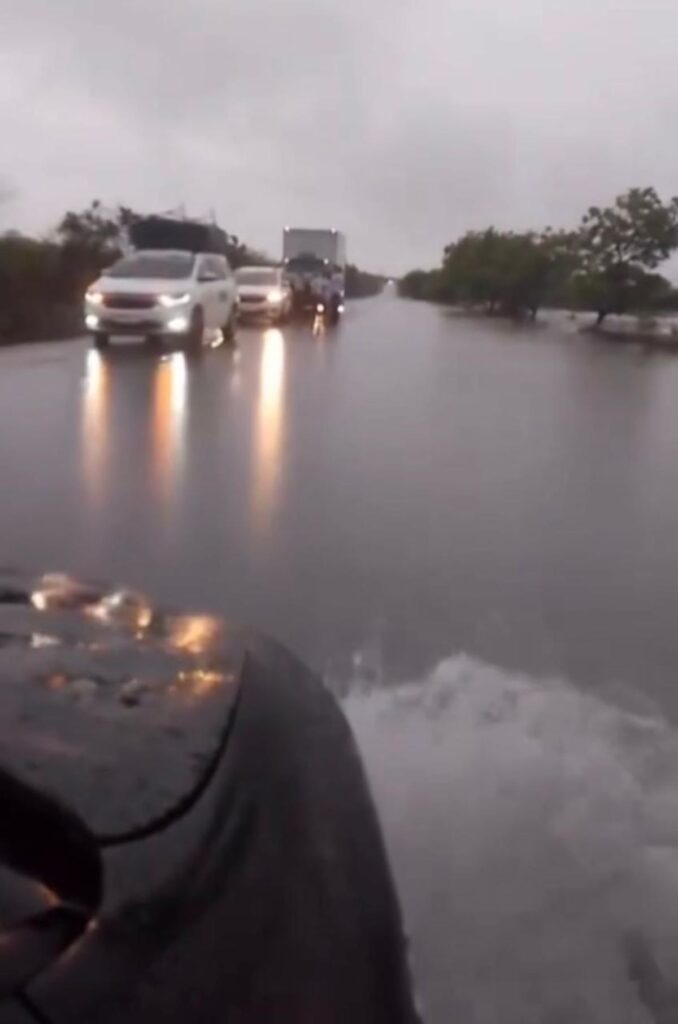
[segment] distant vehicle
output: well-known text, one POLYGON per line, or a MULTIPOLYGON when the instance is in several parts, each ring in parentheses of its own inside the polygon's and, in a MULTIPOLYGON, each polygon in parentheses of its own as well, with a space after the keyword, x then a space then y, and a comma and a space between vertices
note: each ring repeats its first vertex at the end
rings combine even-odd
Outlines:
POLYGON ((238 312, 241 319, 260 317, 270 319, 277 323, 284 322, 290 314, 292 303, 292 291, 282 269, 277 267, 262 267, 255 266, 239 268, 236 272, 236 278, 238 301, 238 312))
POLYGON ((232 340, 235 331, 237 304, 235 280, 225 252, 226 236, 216 226, 164 218, 148 218, 132 226, 130 230, 131 252, 105 271, 89 288, 85 297, 85 323, 97 348, 107 347, 112 336, 142 336, 152 343, 171 339, 178 340, 194 351, 202 348, 206 331, 213 336, 220 330, 226 340, 232 340))
POLYGON ((301 314, 308 313, 321 314, 336 322, 343 311, 345 301, 346 251, 346 237, 336 229, 303 229, 285 228, 283 240, 283 257, 285 270, 292 288, 294 312, 301 314))

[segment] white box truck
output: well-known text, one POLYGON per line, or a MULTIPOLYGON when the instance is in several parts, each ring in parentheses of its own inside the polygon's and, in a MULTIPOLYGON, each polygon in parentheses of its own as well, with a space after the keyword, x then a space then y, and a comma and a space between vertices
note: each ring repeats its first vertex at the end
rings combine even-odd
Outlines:
POLYGON ((283 239, 283 259, 285 271, 293 291, 293 310, 300 314, 309 312, 326 314, 335 321, 344 309, 346 261, 346 239, 343 233, 335 229, 309 229, 285 228, 283 239))

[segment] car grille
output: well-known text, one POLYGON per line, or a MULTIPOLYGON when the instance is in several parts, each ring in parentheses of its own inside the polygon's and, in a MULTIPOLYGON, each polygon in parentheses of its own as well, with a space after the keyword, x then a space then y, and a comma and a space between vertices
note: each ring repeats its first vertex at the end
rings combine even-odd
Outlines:
POLYGON ((157 321, 151 320, 139 320, 129 324, 119 322, 119 321, 102 318, 99 324, 99 329, 116 335, 128 333, 131 334, 138 334, 146 332, 156 332, 160 330, 161 326, 157 321))
POLYGON ((150 309, 154 307, 157 301, 155 296, 151 295, 131 294, 109 294, 104 297, 103 303, 105 307, 112 309, 136 310, 143 309, 150 309))
POLYGON ((239 300, 242 304, 261 304, 266 302, 266 297, 262 295, 240 295, 239 300))

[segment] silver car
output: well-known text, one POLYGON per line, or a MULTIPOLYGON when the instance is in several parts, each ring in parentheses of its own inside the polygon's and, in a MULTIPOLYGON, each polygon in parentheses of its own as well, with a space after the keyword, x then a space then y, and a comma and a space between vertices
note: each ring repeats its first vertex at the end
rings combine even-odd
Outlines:
POLYGON ((285 321, 290 314, 292 301, 291 288, 281 268, 270 266, 266 267, 242 267, 236 273, 236 281, 238 297, 238 309, 240 319, 263 318, 279 323, 285 321))

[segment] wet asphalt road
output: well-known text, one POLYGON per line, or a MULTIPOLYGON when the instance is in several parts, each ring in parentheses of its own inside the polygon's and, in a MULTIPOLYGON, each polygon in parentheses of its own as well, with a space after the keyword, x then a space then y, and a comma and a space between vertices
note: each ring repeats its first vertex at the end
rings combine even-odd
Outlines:
POLYGON ((678 716, 678 360, 578 337, 566 321, 533 330, 453 316, 388 295, 351 306, 339 330, 315 336, 310 328, 242 329, 237 352, 216 348, 197 363, 123 346, 100 356, 82 340, 9 349, 0 353, 0 563, 38 573, 55 569, 135 586, 163 605, 215 612, 258 627, 284 641, 349 694, 345 706, 362 748, 379 805, 412 939, 417 981, 432 1024, 458 1019, 480 1024, 540 1024, 553 1020, 630 1024, 649 1021, 624 953, 626 937, 638 933, 658 952, 672 985, 678 936, 677 741, 670 720, 678 716))
POLYGON ((218 348, 193 365, 180 354, 160 358, 128 344, 100 356, 81 341, 11 348, 0 353, 0 563, 32 570, 63 569, 87 577, 125 581, 166 604, 214 611, 270 632, 338 681, 364 675, 382 682, 422 676, 443 658, 460 650, 512 669, 566 676, 582 686, 638 689, 671 704, 678 656, 678 363, 572 338, 565 329, 527 331, 449 315, 387 295, 351 306, 339 330, 315 337, 307 327, 241 329, 238 352, 218 348))

